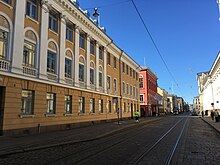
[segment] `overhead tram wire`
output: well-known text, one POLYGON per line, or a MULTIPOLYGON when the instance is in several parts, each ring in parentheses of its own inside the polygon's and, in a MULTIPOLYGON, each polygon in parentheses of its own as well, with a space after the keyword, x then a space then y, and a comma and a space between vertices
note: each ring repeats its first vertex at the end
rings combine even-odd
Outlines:
MULTIPOLYGON (((101 6, 96 7, 100 9, 101 8, 103 8, 113 6, 115 6, 121 4, 126 3, 132 0, 124 0, 126 1, 122 1, 117 3, 114 3, 108 4, 101 6)), ((90 10, 95 8, 93 7, 89 8, 84 9, 86 10, 90 10)))
POLYGON ((179 87, 177 82, 174 77, 167 65, 157 45, 153 38, 153 37, 150 32, 143 19, 137 7, 134 2, 134 0, 131 0, 132 3, 135 9, 138 14, 138 15, 141 20, 141 21, 143 24, 145 28, 145 29, 147 32, 153 44, 157 51, 157 53, 158 53, 160 57, 168 72, 176 84, 176 85, 178 88, 182 96, 182 93, 179 87))

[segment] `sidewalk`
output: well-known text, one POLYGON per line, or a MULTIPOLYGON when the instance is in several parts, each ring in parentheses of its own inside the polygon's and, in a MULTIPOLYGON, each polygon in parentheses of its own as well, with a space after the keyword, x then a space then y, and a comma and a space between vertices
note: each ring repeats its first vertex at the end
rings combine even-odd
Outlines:
POLYGON ((77 143, 81 142, 90 141, 108 136, 121 131, 129 129, 138 125, 143 125, 149 122, 156 121, 154 120, 159 120, 163 117, 145 117, 147 118, 142 118, 140 119, 140 123, 137 123, 133 120, 126 120, 120 121, 119 125, 117 121, 107 123, 97 124, 90 126, 61 131, 52 132, 39 134, 22 136, 18 137, 8 137, 0 136, 0 156, 5 156, 10 154, 21 153, 21 152, 47 148, 60 145, 77 143))
POLYGON ((210 116, 204 116, 206 117, 201 117, 201 119, 212 127, 217 131, 220 133, 220 122, 215 122, 215 120, 212 120, 210 116))

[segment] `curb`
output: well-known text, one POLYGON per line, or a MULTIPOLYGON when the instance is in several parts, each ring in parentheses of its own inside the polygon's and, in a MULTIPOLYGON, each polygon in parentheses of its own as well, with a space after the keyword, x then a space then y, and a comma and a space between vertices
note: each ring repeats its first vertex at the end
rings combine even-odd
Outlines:
POLYGON ((110 136, 114 134, 119 132, 129 130, 127 129, 133 128, 139 125, 143 125, 147 123, 148 123, 162 119, 163 118, 159 117, 151 120, 145 121, 144 121, 140 123, 133 123, 129 124, 128 122, 127 126, 126 126, 122 128, 116 129, 110 132, 102 134, 103 135, 95 136, 97 137, 81 140, 77 140, 62 142, 54 144, 45 145, 36 147, 25 148, 21 149, 16 149, 12 151, 5 152, 0 153, 0 158, 3 157, 5 157, 9 155, 21 153, 32 151, 43 149, 47 149, 48 148, 60 146, 66 145, 70 144, 68 145, 79 143, 92 141, 100 139, 105 137, 110 136))
POLYGON ((204 119, 200 117, 202 120, 213 128, 219 133, 220 133, 220 130, 215 126, 209 122, 204 119))

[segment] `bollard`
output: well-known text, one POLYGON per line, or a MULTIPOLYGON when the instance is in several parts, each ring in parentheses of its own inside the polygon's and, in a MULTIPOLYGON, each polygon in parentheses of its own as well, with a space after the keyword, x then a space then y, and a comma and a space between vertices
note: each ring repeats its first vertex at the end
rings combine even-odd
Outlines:
POLYGON ((40 127, 41 127, 40 123, 38 123, 38 134, 40 134, 40 127))

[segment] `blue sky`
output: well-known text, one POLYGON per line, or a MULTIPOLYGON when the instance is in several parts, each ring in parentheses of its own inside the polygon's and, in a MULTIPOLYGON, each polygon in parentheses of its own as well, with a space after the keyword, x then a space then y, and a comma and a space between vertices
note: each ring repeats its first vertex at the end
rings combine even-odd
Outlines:
POLYGON ((145 65, 155 72, 158 78, 158 85, 166 90, 170 93, 172 93, 172 81, 174 93, 184 98, 187 102, 192 103, 193 97, 198 95, 198 90, 196 78, 196 73, 204 71, 209 71, 219 51, 220 41, 220 22, 218 19, 219 15, 216 0, 134 0, 137 7, 153 37, 168 67, 175 79, 173 80, 162 61, 150 39, 131 1, 121 0, 79 0, 80 6, 83 9, 88 9, 92 15, 94 7, 99 7, 100 19, 101 26, 103 26, 107 29, 107 33, 114 42, 135 60, 140 65, 145 65))

